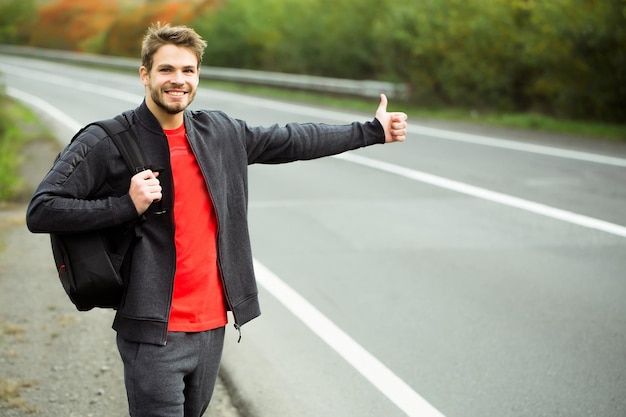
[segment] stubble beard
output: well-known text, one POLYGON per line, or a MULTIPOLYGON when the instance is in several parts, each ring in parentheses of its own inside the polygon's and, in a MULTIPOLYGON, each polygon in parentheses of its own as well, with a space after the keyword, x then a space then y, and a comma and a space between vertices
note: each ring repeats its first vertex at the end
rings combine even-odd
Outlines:
POLYGON ((162 98, 162 93, 164 96, 165 92, 161 93, 161 90, 155 88, 151 88, 151 97, 153 102, 159 107, 169 114, 174 115, 184 111, 192 102, 196 95, 196 91, 191 92, 187 93, 189 97, 186 103, 181 103, 167 104, 162 98))

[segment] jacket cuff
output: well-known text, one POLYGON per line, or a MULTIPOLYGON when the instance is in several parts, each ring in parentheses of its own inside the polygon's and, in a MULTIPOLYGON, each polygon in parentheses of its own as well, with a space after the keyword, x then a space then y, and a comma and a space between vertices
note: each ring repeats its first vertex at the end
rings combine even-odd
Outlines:
POLYGON ((115 223, 120 225, 132 220, 136 219, 138 216, 137 211, 131 198, 129 194, 123 196, 116 199, 114 197, 112 202, 113 216, 115 223))
POLYGON ((377 143, 384 144, 385 142, 385 134, 384 129, 380 121, 376 118, 375 118, 370 122, 366 124, 371 126, 372 134, 374 137, 374 141, 373 139, 372 143, 377 143))

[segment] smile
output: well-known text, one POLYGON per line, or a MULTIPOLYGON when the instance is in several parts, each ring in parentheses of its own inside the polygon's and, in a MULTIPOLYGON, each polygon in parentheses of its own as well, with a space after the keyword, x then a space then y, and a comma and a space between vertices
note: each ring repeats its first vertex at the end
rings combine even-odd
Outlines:
POLYGON ((187 94, 187 92, 181 91, 166 91, 167 94, 174 96, 182 96, 186 94, 187 94))

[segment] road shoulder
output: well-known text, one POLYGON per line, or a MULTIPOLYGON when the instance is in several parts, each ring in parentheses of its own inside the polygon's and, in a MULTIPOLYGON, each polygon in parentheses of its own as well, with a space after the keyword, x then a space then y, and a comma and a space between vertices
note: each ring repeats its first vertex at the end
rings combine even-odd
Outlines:
MULTIPOLYGON (((0 205, 0 414, 4 417, 20 417, 34 415, 46 417, 128 416, 127 403, 123 380, 123 370, 115 342, 115 333, 111 328, 114 311, 98 309, 87 312, 78 312, 67 298, 56 275, 48 235, 30 233, 25 224, 26 202, 17 203, 0 205)), ((47 143, 36 142, 27 146, 23 153, 22 176, 30 193, 46 173, 59 149, 47 143)), ((224 384, 219 378, 214 394, 214 398, 205 416, 239 417, 238 411, 233 406, 224 384)))

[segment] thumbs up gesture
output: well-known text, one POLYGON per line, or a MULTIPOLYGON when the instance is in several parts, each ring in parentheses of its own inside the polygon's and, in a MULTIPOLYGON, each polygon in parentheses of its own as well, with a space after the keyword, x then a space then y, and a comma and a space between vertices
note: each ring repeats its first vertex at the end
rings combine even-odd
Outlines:
POLYGON ((385 133, 385 143, 396 142, 401 142, 406 139, 407 123, 406 121, 408 117, 404 112, 388 112, 387 109, 388 100, 385 94, 380 95, 381 100, 376 113, 376 117, 382 125, 385 133))

